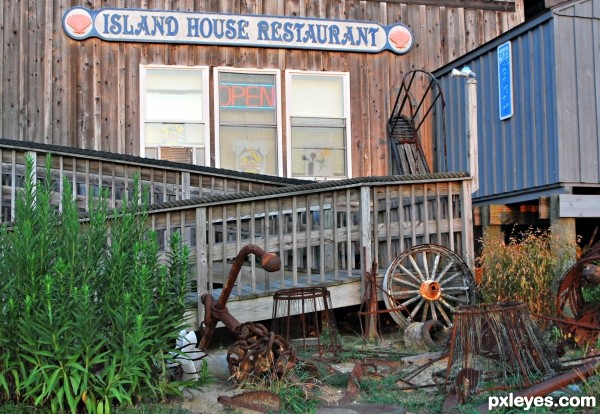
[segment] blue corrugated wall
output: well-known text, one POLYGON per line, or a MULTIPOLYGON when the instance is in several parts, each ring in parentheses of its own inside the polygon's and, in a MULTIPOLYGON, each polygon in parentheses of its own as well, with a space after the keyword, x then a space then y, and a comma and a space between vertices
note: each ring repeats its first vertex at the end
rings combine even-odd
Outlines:
POLYGON ((468 66, 477 74, 479 178, 479 189, 474 195, 474 201, 502 198, 504 203, 536 198, 559 183, 558 146, 554 45, 553 34, 553 21, 549 13, 518 27, 435 72, 434 76, 438 79, 446 102, 446 160, 444 160, 444 145, 440 128, 436 136, 437 156, 437 171, 455 171, 468 171, 467 155, 465 95, 466 79, 451 76, 451 69, 468 66), (512 53, 513 100, 513 116, 505 120, 500 120, 498 82, 497 47, 507 41, 511 41, 512 53))

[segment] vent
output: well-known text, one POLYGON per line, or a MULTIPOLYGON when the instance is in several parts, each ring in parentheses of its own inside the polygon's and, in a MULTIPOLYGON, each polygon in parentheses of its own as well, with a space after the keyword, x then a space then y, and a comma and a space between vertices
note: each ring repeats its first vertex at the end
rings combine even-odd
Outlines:
POLYGON ((176 162, 193 164, 193 148, 181 147, 160 147, 160 159, 165 160, 176 162))

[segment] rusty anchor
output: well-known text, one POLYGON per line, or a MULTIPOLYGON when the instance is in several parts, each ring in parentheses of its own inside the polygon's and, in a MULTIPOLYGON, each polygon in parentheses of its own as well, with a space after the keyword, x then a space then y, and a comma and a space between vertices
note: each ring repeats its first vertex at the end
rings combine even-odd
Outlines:
POLYGON ((247 256, 253 254, 260 259, 263 267, 266 271, 272 272, 280 269, 281 261, 276 254, 266 252, 258 246, 249 243, 241 249, 234 260, 225 284, 217 301, 209 294, 201 295, 201 301, 205 308, 205 313, 202 330, 202 336, 199 347, 202 351, 206 352, 218 323, 221 322, 239 339, 228 349, 227 360, 231 377, 235 381, 251 381, 267 377, 276 378, 281 378, 285 371, 295 365, 296 361, 295 351, 283 337, 267 330, 263 324, 251 322, 241 323, 228 311, 226 304, 247 256))

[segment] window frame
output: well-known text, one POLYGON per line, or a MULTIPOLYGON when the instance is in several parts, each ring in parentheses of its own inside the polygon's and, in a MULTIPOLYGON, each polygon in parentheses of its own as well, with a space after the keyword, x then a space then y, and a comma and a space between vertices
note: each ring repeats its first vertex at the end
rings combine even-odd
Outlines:
POLYGON ((213 108, 214 138, 215 168, 221 168, 220 133, 220 106, 219 97, 219 74, 224 72, 233 73, 260 74, 265 74, 274 75, 275 79, 276 101, 276 146, 276 168, 277 170, 275 176, 283 176, 283 141, 282 114, 281 69, 266 69, 236 68, 220 66, 213 68, 213 108))
MULTIPOLYGON (((140 155, 147 158, 146 149, 146 123, 151 122, 146 119, 146 104, 147 98, 146 94, 147 76, 148 70, 157 69, 180 71, 200 71, 202 79, 202 117, 204 129, 204 144, 191 144, 178 147, 163 145, 150 146, 156 149, 157 159, 161 160, 160 153, 162 147, 187 148, 192 148, 192 165, 210 166, 210 154, 211 150, 210 139, 211 126, 210 111, 210 85, 209 81, 210 67, 205 65, 192 66, 178 65, 154 64, 140 64, 139 74, 140 84, 140 155), (204 163, 200 164, 197 158, 197 148, 204 148, 204 163)), ((172 122, 176 124, 182 122, 172 122)))
POLYGON ((350 93, 350 72, 311 71, 307 71, 292 69, 285 70, 286 100, 286 129, 287 177, 315 181, 339 180, 341 179, 352 178, 351 132, 350 93), (292 78, 295 75, 337 77, 341 77, 342 81, 344 97, 342 97, 343 113, 345 123, 346 163, 346 176, 342 177, 320 176, 309 177, 303 176, 296 177, 292 173, 292 121, 293 115, 291 110, 291 106, 293 89, 292 78))

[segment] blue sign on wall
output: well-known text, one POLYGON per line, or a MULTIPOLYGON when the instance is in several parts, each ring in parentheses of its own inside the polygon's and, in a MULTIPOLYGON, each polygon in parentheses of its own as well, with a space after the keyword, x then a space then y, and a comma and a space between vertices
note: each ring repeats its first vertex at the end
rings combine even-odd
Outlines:
POLYGON ((500 121, 509 118, 513 115, 513 96, 512 73, 512 61, 511 42, 508 41, 497 47, 498 71, 499 99, 499 111, 500 121))

